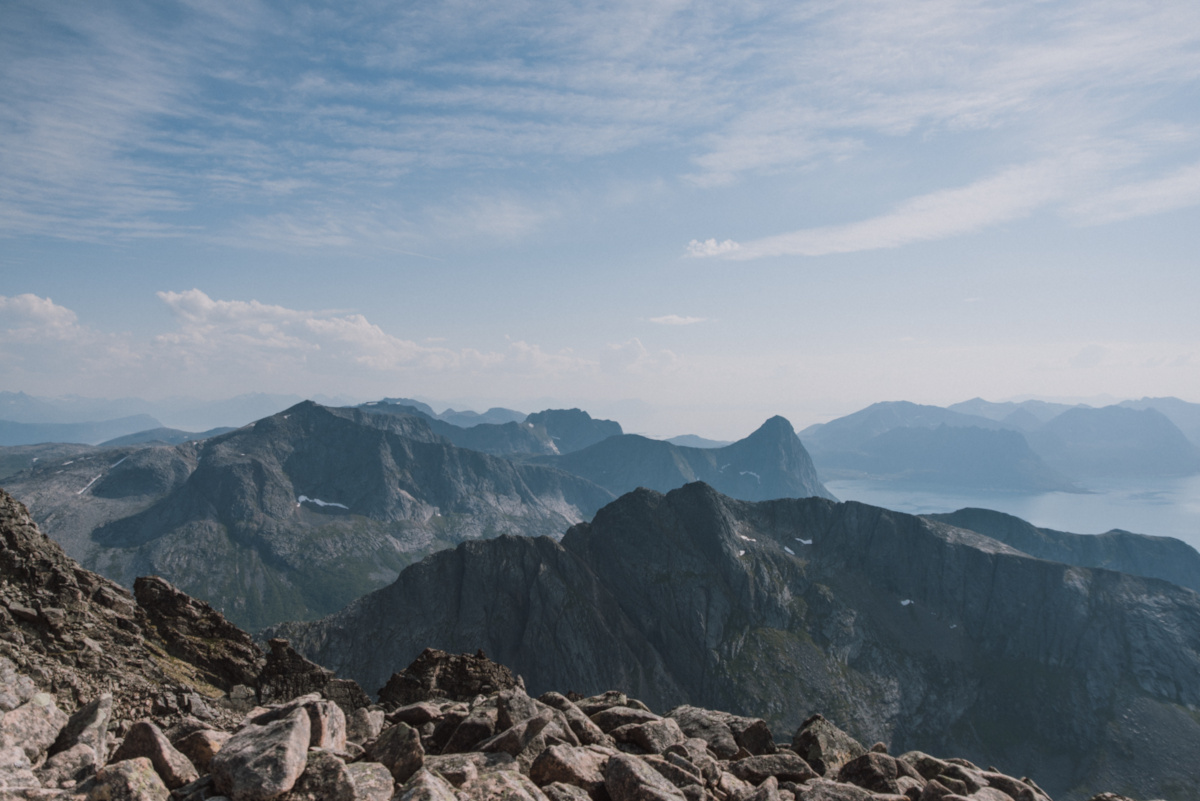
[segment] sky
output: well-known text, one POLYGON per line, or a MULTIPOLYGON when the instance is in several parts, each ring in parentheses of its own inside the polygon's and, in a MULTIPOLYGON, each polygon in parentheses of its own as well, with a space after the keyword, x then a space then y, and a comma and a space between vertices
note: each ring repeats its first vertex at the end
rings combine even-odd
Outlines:
POLYGON ((1191 0, 1002 0, 638 2, 61 2, 0 2, 0 390, 56 395, 223 398, 247 392, 422 398, 458 408, 579 406, 639 432, 736 438, 778 413, 802 428, 886 399, 943 404, 972 399, 1200 396, 1200 5, 1191 0))

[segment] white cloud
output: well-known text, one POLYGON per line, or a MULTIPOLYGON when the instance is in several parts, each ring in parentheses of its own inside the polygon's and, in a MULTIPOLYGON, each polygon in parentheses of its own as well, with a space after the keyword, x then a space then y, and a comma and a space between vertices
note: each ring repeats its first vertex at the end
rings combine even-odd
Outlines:
POLYGON ((6 342, 45 340, 76 340, 87 333, 78 325, 76 313, 56 304, 50 299, 27 293, 11 297, 0 296, 0 336, 6 342))
POLYGON ((687 247, 686 255, 693 257, 708 257, 729 255, 742 247, 738 243, 728 239, 718 242, 714 237, 704 241, 692 240, 687 247))
POLYGON ((673 314, 657 317, 649 318, 649 321, 658 324, 672 326, 684 326, 704 322, 709 318, 689 316, 683 316, 673 314))
POLYGON ((1085 224, 1101 224, 1161 213, 1200 204, 1200 161, 1180 168, 1165 176, 1150 180, 1113 186, 1081 199, 1070 206, 1069 210, 1078 221, 1085 224))
POLYGON ((888 248, 964 234, 1022 217, 1062 196, 1065 190, 1065 175, 1059 166, 1048 161, 1010 168, 996 175, 961 188, 943 190, 910 199, 887 214, 850 224, 811 228, 743 243, 709 241, 702 243, 693 240, 687 251, 690 256, 718 256, 739 260, 785 255, 817 256, 888 248))

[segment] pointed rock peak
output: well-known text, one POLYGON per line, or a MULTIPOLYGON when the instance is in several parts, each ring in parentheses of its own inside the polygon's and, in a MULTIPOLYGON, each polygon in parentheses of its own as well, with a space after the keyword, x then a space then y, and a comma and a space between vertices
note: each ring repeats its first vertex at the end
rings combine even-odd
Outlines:
POLYGON ((784 439, 795 436, 795 431, 791 423, 784 417, 777 415, 770 418, 751 434, 747 439, 763 439, 767 438, 776 439, 784 439))

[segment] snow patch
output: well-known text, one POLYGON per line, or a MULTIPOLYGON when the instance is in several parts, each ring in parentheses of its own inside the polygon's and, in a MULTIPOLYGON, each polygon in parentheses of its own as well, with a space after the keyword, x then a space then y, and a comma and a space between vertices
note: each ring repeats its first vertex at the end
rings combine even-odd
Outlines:
POLYGON ((757 481, 761 483, 761 477, 756 473, 752 471, 739 471, 739 475, 751 475, 755 477, 757 481))
POLYGON ((77 492, 77 495, 81 495, 93 484, 102 476, 98 475, 90 481, 82 489, 77 492))
POLYGON ((750 542, 756 542, 757 540, 753 538, 751 538, 745 535, 739 534, 738 536, 744 540, 750 542))
POLYGON ((802 545, 811 546, 813 542, 811 539, 807 540, 799 538, 793 538, 802 545))
POLYGON ((900 605, 906 607, 912 604, 914 602, 910 599, 906 599, 901 601, 900 600, 900 605))
POLYGON ((784 551, 791 555, 795 555, 795 552, 788 547, 784 546, 784 551))
POLYGON ((297 506, 299 506, 303 503, 307 502, 312 503, 320 507, 334 507, 348 510, 348 506, 338 503, 328 502, 315 498, 310 498, 304 495, 300 495, 297 500, 297 506))
POLYGON ((957 628, 957 624, 952 624, 948 627, 951 629, 955 629, 957 628))
POLYGON ((123 462, 129 457, 128 456, 124 457, 123 457, 115 463, 111 464, 109 469, 114 468, 123 462))
POLYGON ((66 461, 62 463, 64 467, 65 466, 75 463, 74 462, 74 460, 69 460, 71 461, 66 461))
POLYGON ((738 552, 738 556, 741 557, 745 555, 746 551, 744 550, 739 550, 738 552))

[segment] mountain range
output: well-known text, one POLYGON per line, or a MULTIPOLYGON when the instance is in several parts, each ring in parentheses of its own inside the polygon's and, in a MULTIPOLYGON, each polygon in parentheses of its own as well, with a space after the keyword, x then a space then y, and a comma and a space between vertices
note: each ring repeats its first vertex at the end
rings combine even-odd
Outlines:
POLYGON ((533 694, 554 686, 586 694, 617 686, 659 709, 687 703, 764 716, 772 727, 794 728, 818 709, 863 742, 884 741, 901 750, 952 751, 1015 775, 1031 775, 1053 795, 1084 799, 1102 785, 1133 794, 1194 798, 1200 787, 1200 731, 1200 594, 1165 581, 1039 559, 968 529, 859 504, 817 498, 737 502, 698 482, 663 495, 646 489, 626 494, 561 539, 508 537, 468 542, 409 567, 390 586, 366 595, 328 619, 276 627, 300 652, 369 688, 382 687, 396 663, 407 663, 429 645, 453 652, 481 648, 522 675, 533 694))
POLYGON ((32 509, 40 525, 84 565, 129 586, 137 575, 158 574, 190 594, 215 604, 234 621, 249 628, 331 613, 366 592, 388 584, 405 566, 431 552, 468 540, 508 534, 558 537, 630 486, 644 485, 665 491, 702 477, 741 497, 828 495, 789 423, 776 417, 745 440, 715 451, 683 448, 627 435, 610 436, 571 454, 546 457, 518 454, 510 459, 459 446, 437 431, 496 442, 518 442, 505 432, 537 430, 552 447, 584 444, 620 427, 576 410, 546 410, 532 423, 479 424, 467 430, 425 417, 418 409, 394 404, 332 408, 305 402, 235 431, 175 446, 139 445, 62 451, 59 445, 9 456, 22 471, 8 476, 6 486, 32 509), (642 460, 648 442, 657 460, 642 460))
POLYGON ((975 399, 945 408, 901 401, 877 403, 855 413, 801 430, 800 435, 825 480, 862 478, 892 482, 909 487, 1023 492, 1084 491, 1095 482, 1140 481, 1200 474, 1200 447, 1172 419, 1191 425, 1200 417, 1200 406, 1172 399, 1152 399, 1099 408, 1032 401, 998 404, 975 399))

